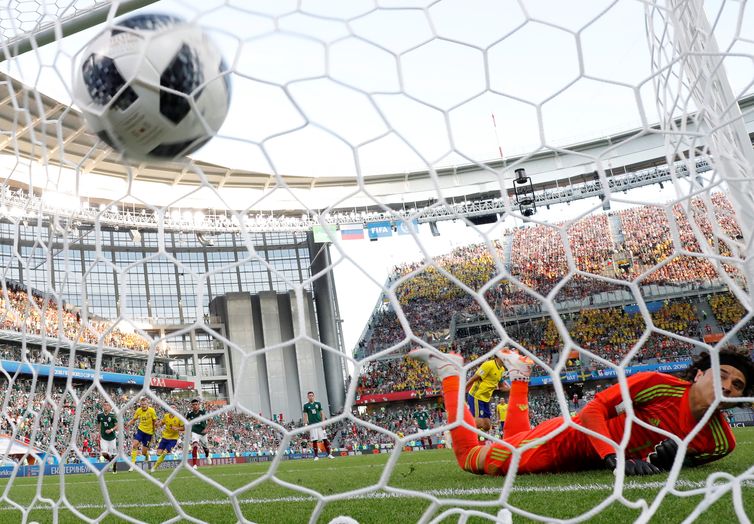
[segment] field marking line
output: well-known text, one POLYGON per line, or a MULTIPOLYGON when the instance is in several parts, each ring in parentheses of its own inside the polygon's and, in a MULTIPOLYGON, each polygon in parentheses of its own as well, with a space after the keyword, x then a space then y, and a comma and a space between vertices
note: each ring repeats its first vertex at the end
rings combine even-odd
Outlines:
MULTIPOLYGON (((615 488, 613 484, 605 484, 594 483, 590 484, 575 484, 559 486, 520 486, 511 488, 510 493, 561 493, 581 491, 611 491, 615 488)), ((456 498, 460 496, 475 495, 496 495, 502 493, 500 488, 485 487, 481 488, 451 488, 435 490, 429 490, 421 493, 427 495, 432 495, 439 498, 456 498)), ((270 498, 238 498, 239 504, 270 504, 277 503, 317 501, 317 497, 303 496, 289 496, 270 498)), ((348 496, 347 500, 387 499, 392 498, 411 498, 417 496, 409 494, 377 492, 358 496, 348 496)), ((135 503, 112 504, 112 508, 119 509, 172 507, 173 505, 167 502, 135 503)), ((665 486, 664 482, 657 481, 649 482, 632 481, 625 484, 624 490, 645 489, 659 489, 665 486)), ((180 506, 198 506, 209 505, 220 506, 230 504, 229 500, 209 499, 207 500, 194 500, 180 501, 180 506)), ((676 482, 676 487, 693 489, 705 486, 707 482, 701 481, 681 481, 676 482)), ((87 509, 108 509, 105 504, 82 504, 75 507, 80 510, 87 509)), ((0 511, 19 511, 12 507, 0 507, 0 511)), ((754 487, 754 482, 744 481, 744 486, 754 487)), ((37 510, 42 511, 46 508, 40 506, 37 510)))
MULTIPOLYGON (((340 471, 346 469, 364 469, 372 465, 366 464, 344 465, 313 469, 305 468, 286 469, 278 472, 289 473, 308 473, 326 471, 340 471)), ((223 477, 256 476, 266 475, 267 471, 262 472, 254 471, 237 471, 230 473, 215 473, 206 475, 212 480, 223 477)), ((135 476, 128 478, 119 475, 115 476, 109 473, 105 473, 107 485, 134 482, 142 482, 145 480, 140 476, 135 476)), ((15 485, 26 487, 31 486, 35 487, 38 482, 38 476, 18 477, 14 480, 15 485)), ((99 480, 84 480, 78 481, 79 475, 75 475, 70 485, 99 484, 99 480)), ((456 460, 435 460, 406 463, 410 464, 429 464, 456 463, 456 460)), ((231 464, 219 466, 224 469, 228 467, 259 465, 266 463, 248 463, 246 464, 231 464)), ((45 479, 53 479, 49 486, 56 485, 59 481, 59 475, 45 475, 45 479)), ((172 472, 174 468, 159 469, 157 473, 172 472)), ((180 480, 193 479, 193 474, 187 477, 180 477, 180 480)), ((87 478, 93 474, 88 473, 80 477, 87 478)), ((0 479, 1 487, 7 479, 0 479)), ((132 472, 123 471, 122 474, 128 475, 132 472)), ((186 473, 190 473, 185 467, 186 473)))

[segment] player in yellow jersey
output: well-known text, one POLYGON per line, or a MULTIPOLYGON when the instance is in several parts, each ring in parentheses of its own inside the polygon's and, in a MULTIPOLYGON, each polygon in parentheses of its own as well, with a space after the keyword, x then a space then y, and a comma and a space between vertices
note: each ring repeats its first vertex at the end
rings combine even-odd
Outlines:
POLYGON ((497 414, 499 423, 500 434, 500 438, 502 438, 506 418, 508 409, 508 405, 504 397, 500 399, 500 400, 496 407, 497 414))
MULTIPOLYGON (((184 430, 184 423, 174 414, 169 412, 164 414, 160 422, 163 428, 162 433, 162 437, 158 445, 158 449, 159 455, 154 465, 150 470, 153 474, 165 458, 168 453, 170 453, 177 443, 180 432, 184 430)), ((169 406, 177 413, 179 407, 172 401, 169 406)))
POLYGON ((492 426, 491 421, 490 400, 493 392, 499 389, 505 390, 505 386, 501 384, 501 380, 505 371, 501 357, 496 353, 493 358, 484 362, 479 368, 472 378, 468 381, 466 389, 466 397, 467 403, 472 415, 475 419, 476 427, 484 431, 489 432, 492 426))
POLYGON ((149 461, 149 445, 154 435, 157 425, 157 415, 155 410, 149 404, 149 400, 146 396, 139 400, 139 408, 137 408, 131 420, 126 423, 126 429, 129 429, 131 425, 138 421, 138 425, 133 439, 131 458, 131 471, 133 468, 139 453, 139 446, 141 446, 141 450, 147 462, 149 461))

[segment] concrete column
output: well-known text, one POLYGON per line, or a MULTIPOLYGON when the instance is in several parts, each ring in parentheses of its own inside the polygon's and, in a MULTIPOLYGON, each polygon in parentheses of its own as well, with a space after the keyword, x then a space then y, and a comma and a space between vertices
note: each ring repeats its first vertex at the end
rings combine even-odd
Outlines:
POLYGON ((227 337, 233 344, 229 347, 227 366, 232 369, 235 380, 234 388, 234 399, 240 405, 253 412, 267 415, 271 413, 269 390, 267 386, 266 364, 264 358, 254 355, 256 349, 263 346, 259 342, 262 335, 255 326, 261 327, 262 324, 253 322, 255 313, 250 295, 246 293, 230 293, 224 296, 214 299, 210 305, 210 311, 223 319, 225 324, 227 337))
MULTIPOLYGON (((303 403, 304 397, 308 391, 313 391, 323 406, 326 416, 330 417, 329 408, 329 398, 327 392, 322 354, 321 349, 309 340, 298 339, 295 344, 295 353, 298 371, 298 380, 303 403)), ((295 338, 306 336, 314 340, 318 340, 313 303, 311 297, 306 291, 302 290, 301 303, 297 299, 295 291, 289 291, 289 297, 291 308, 293 334, 295 338)))
POLYGON ((328 357, 313 341, 319 338, 314 302, 310 294, 304 290, 300 298, 292 291, 284 295, 269 291, 254 295, 243 293, 231 293, 213 300, 210 306, 211 313, 222 318, 228 339, 231 343, 227 356, 227 368, 232 371, 235 399, 240 405, 269 418, 282 413, 285 421, 299 420, 307 391, 314 391, 327 414, 343 408, 344 388, 341 359, 334 355, 328 357), (339 404, 334 404, 331 399, 333 390, 340 395, 339 404), (334 378, 328 379, 328 372, 334 374, 334 378))
MULTIPOLYGON (((276 294, 277 300, 280 338, 283 343, 290 342, 275 352, 279 354, 282 363, 285 381, 285 389, 282 396, 282 401, 286 408, 281 411, 285 420, 298 419, 301 415, 302 404, 300 400, 302 396, 298 378, 299 374, 295 348, 292 342, 294 334, 291 304, 288 294, 276 294)), ((274 391, 270 391, 273 397, 278 394, 274 391)))
POLYGON ((260 306, 264 339, 265 357, 272 414, 283 414, 284 419, 289 420, 301 411, 299 403, 300 392, 297 385, 298 375, 294 345, 281 345, 293 338, 290 305, 287 295, 279 295, 272 291, 266 291, 259 294, 260 306))
MULTIPOLYGON (((262 400, 262 408, 259 412, 264 416, 271 417, 271 403, 270 390, 268 382, 267 366, 265 356, 260 354, 256 356, 257 370, 255 377, 259 382, 259 389, 262 400)), ((264 326, 263 324, 260 300, 258 295, 251 295, 251 303, 252 315, 251 320, 254 327, 254 349, 258 350, 264 347, 264 326)))
MULTIPOLYGON (((340 346, 336 322, 334 284, 328 245, 314 242, 312 232, 307 234, 311 265, 311 274, 313 275, 323 272, 313 283, 313 288, 321 343, 340 352, 344 351, 340 346)), ((343 359, 339 356, 330 351, 323 351, 323 358, 326 386, 331 412, 341 412, 345 403, 345 389, 343 373, 343 359)))

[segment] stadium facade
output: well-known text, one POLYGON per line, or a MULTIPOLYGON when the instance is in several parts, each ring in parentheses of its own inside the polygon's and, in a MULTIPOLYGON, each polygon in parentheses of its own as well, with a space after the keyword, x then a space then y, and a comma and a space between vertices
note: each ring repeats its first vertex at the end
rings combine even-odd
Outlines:
MULTIPOLYGON (((162 378, 192 382, 206 400, 226 400, 235 395, 240 406, 269 417, 283 413, 287 420, 300 418, 300 406, 310 388, 333 410, 341 409, 344 401, 344 382, 342 360, 312 343, 320 340, 341 351, 343 338, 338 334, 337 308, 331 272, 301 287, 307 322, 304 332, 299 331, 296 295, 292 288, 311 278, 312 253, 321 253, 323 246, 312 241, 310 232, 223 233, 212 235, 211 239, 189 230, 163 232, 77 223, 74 228, 60 229, 55 219, 43 216, 39 221, 7 219, 0 223, 0 256, 5 282, 41 293, 89 318, 120 322, 117 327, 123 331, 140 331, 156 339, 151 384, 159 386, 162 378), (250 367, 245 356, 266 346, 292 338, 293 331, 312 340, 295 344, 292 354, 307 352, 300 365, 272 357, 278 352, 267 352, 264 365, 250 367), (262 319, 257 309, 239 317, 237 303, 276 305, 262 319), (319 287, 327 300, 315 303, 313 294, 319 287), (256 330, 257 338, 244 339, 243 332, 256 330), (280 376, 288 384, 281 388, 280 376)), ((147 352, 110 347, 105 350, 111 361, 124 367, 146 369, 147 352)), ((97 346, 75 345, 79 354, 96 356, 97 346)), ((47 328, 48 337, 37 337, 41 348, 56 336, 47 328)), ((6 339, 19 338, 4 331, 6 339)))

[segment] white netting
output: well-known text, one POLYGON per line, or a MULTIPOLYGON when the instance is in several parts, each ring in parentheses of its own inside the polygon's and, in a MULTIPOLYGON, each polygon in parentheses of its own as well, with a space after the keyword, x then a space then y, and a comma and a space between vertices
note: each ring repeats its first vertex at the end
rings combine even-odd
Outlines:
MULTIPOLYGON (((701 351, 713 351, 715 401, 723 396, 717 351, 731 346, 751 357, 754 338, 750 289, 754 157, 750 137, 754 124, 754 20, 746 2, 598 2, 576 6, 563 2, 363 1, 338 2, 156 1, 144 11, 174 13, 203 25, 219 44, 233 73, 231 112, 221 132, 191 161, 131 167, 87 130, 70 98, 70 73, 80 62, 79 49, 115 16, 150 2, 16 1, 0 10, 5 59, 0 94, 2 189, 0 196, 0 343, 3 392, 0 521, 65 521, 325 521, 348 514, 360 521, 482 519, 585 520, 687 520, 715 511, 719 520, 747 520, 752 513, 752 428, 735 429, 741 450, 700 468, 682 469, 680 459, 668 474, 637 480, 607 470, 535 477, 525 454, 558 436, 506 445, 496 424, 478 433, 509 461, 506 477, 474 477, 457 466, 447 431, 458 427, 443 410, 441 385, 426 366, 403 355, 415 346, 462 353, 468 378, 504 344, 535 359, 528 401, 533 426, 562 415, 558 431, 584 435, 574 414, 613 382, 621 385, 631 426, 617 448, 619 469, 632 446, 631 431, 671 431, 658 420, 638 418, 629 397, 629 376, 640 370, 682 372, 701 351), (154 453, 128 474, 134 426, 124 428, 142 397, 150 398, 157 414, 177 413, 186 427, 161 470, 150 476, 154 453), (313 466, 310 428, 300 420, 309 389, 323 406, 325 432, 338 459, 313 466), (116 415, 117 478, 103 459, 97 417, 109 403, 116 415), (197 396, 209 413, 208 440, 193 447, 188 417, 197 396)), ((691 431, 678 437, 681 452, 698 453, 691 439, 715 426, 713 459, 725 455, 731 443, 711 408, 691 431)), ((734 425, 751 426, 754 412, 741 401, 726 415, 734 425)))

